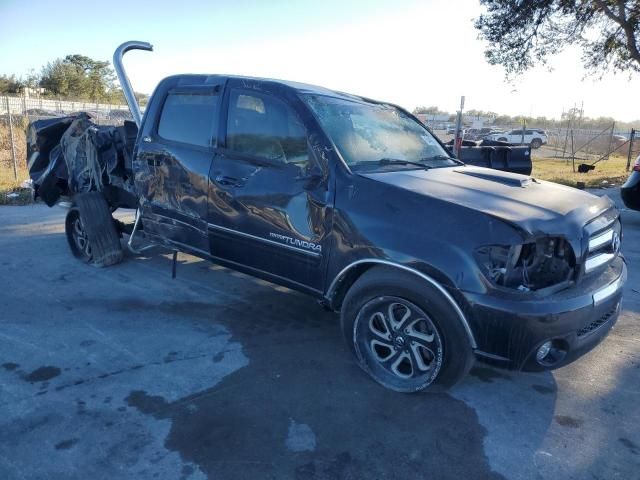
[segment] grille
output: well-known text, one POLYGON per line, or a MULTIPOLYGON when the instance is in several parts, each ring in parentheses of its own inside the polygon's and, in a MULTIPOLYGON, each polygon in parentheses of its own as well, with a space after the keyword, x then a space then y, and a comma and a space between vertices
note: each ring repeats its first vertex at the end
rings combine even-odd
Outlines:
POLYGON ((611 310, 603 315, 599 318, 593 321, 576 332, 578 337, 583 337, 593 332, 605 324, 616 314, 617 306, 611 310))
POLYGON ((589 239, 588 252, 585 264, 585 273, 589 273, 603 266, 609 264, 619 254, 621 229, 620 220, 616 221, 603 230, 591 235, 589 239))

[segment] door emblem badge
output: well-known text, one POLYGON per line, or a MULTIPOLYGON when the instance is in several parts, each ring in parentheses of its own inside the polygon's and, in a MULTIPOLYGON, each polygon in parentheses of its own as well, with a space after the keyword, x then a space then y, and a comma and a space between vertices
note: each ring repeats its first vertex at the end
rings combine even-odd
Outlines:
POLYGON ((321 254, 322 246, 317 244, 303 240, 296 239, 285 235, 270 232, 269 236, 291 246, 308 250, 314 251, 321 254))

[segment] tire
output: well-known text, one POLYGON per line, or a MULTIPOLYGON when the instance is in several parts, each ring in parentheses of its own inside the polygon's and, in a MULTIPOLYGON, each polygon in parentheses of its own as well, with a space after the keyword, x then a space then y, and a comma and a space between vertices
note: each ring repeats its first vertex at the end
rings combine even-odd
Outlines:
POLYGON ((542 146, 542 142, 541 139, 536 138, 531 141, 530 145, 532 149, 537 149, 541 147, 542 146))
POLYGON ((123 252, 115 222, 111 214, 111 209, 103 195, 99 192, 89 192, 75 195, 73 203, 66 217, 65 224, 66 237, 73 255, 85 262, 97 267, 103 267, 113 265, 123 261, 123 252))
POLYGON ((388 267, 374 267, 363 274, 349 289, 342 305, 341 314, 341 329, 348 346, 355 355, 359 366, 381 385, 397 392, 410 393, 424 390, 439 391, 453 386, 467 374, 474 361, 473 351, 465 329, 453 307, 437 288, 409 273, 388 267))
POLYGON ((498 141, 503 142, 508 142, 508 139, 504 137, 500 137, 499 139, 498 137, 498 141))

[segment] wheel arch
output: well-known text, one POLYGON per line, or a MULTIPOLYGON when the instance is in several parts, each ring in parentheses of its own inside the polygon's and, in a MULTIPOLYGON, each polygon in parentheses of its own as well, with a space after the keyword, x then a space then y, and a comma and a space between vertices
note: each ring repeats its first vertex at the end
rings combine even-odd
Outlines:
POLYGON ((477 350, 477 343, 467 318, 459 304, 440 282, 429 275, 414 268, 404 265, 386 260, 370 258, 358 260, 351 263, 342 269, 336 276, 331 283, 325 294, 325 302, 331 310, 339 311, 342 303, 348 291, 358 278, 368 270, 376 266, 384 266, 397 269, 409 274, 419 277, 422 281, 426 282, 436 288, 439 292, 448 302, 456 313, 459 320, 462 324, 464 328, 472 348, 477 350))

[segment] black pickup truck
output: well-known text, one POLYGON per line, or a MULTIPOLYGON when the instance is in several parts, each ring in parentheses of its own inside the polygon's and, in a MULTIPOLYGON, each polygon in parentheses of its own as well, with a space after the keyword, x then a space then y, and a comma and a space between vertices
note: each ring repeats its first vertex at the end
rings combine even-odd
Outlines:
POLYGON ((340 313, 343 335, 362 369, 385 387, 404 392, 451 386, 463 377, 476 358, 505 368, 528 370, 553 369, 572 361, 599 343, 617 320, 627 270, 620 252, 621 225, 618 211, 609 199, 522 175, 469 166, 451 157, 443 145, 413 116, 397 106, 315 86, 284 81, 221 75, 176 75, 159 82, 142 118, 121 63, 122 54, 131 49, 152 49, 148 43, 128 42, 117 49, 114 63, 135 121, 120 127, 96 126, 86 114, 31 124, 29 134, 29 167, 39 195, 51 205, 62 195, 73 199, 65 225, 72 253, 89 263, 100 266, 115 264, 123 258, 121 238, 127 234, 129 248, 138 249, 134 241, 181 251, 304 292, 318 299, 327 308, 340 313), (135 223, 127 225, 112 219, 116 208, 136 209, 135 223))

